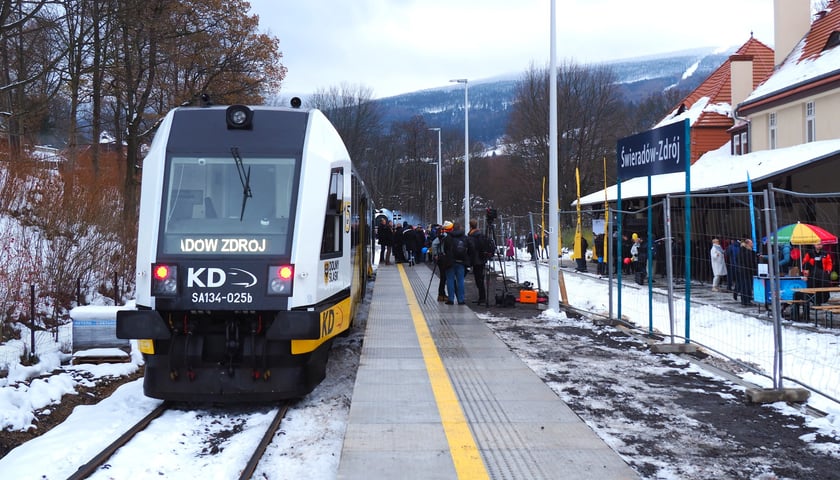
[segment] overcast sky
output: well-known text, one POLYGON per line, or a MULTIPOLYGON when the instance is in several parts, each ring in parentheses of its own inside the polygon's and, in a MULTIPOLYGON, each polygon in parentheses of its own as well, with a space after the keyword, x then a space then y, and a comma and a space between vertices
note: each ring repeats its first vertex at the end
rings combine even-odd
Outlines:
MULTIPOLYGON (((473 81, 501 75, 522 73, 532 63, 539 67, 548 66, 550 59, 550 0, 250 0, 253 13, 260 16, 261 30, 279 38, 284 64, 289 70, 280 94, 284 97, 342 84, 359 85, 371 88, 376 98, 447 85, 451 78, 467 78, 473 81)), ((557 59, 588 63, 636 57, 700 47, 722 47, 739 46, 748 40, 751 32, 763 43, 773 46, 773 0, 557 0, 557 59)))

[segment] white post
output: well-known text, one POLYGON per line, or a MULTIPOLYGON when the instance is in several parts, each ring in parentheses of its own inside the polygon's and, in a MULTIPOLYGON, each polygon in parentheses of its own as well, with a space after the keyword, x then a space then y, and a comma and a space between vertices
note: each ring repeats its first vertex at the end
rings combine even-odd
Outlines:
POLYGON ((430 128, 427 130, 437 131, 438 137, 438 155, 437 168, 436 191, 436 222, 439 226, 443 224, 442 209, 442 162, 441 139, 441 128, 430 128))
POLYGON ((549 290, 548 309, 559 312, 559 261, 560 247, 558 243, 559 227, 558 213, 559 209, 558 190, 559 186, 558 177, 558 159, 557 90, 556 41, 556 0, 551 0, 550 25, 550 63, 549 90, 550 96, 549 155, 549 239, 550 243, 549 254, 549 290))
POLYGON ((464 158, 465 168, 465 184, 464 207, 465 220, 463 226, 465 230, 469 230, 470 208, 470 199, 469 184, 470 180, 469 171, 469 147, 468 130, 469 114, 468 91, 468 79, 464 78, 451 80, 451 82, 462 83, 464 84, 465 100, 465 150, 464 158))

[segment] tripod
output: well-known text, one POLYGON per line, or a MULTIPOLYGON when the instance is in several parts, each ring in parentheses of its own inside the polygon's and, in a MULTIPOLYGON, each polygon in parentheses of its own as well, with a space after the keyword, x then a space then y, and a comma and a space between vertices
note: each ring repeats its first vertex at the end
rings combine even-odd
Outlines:
POLYGON ((428 295, 430 288, 432 282, 435 277, 435 272, 437 268, 437 261, 433 261, 433 270, 431 274, 428 286, 424 296, 423 304, 425 305, 428 295))
MULTIPOLYGON (((498 262, 499 267, 502 277, 502 281, 504 292, 504 298, 508 293, 505 279, 506 279, 505 265, 501 254, 498 247, 499 244, 496 239, 495 222, 496 217, 494 209, 488 209, 487 221, 485 227, 485 234, 490 241, 494 252, 492 257, 488 263, 492 265, 494 261, 498 262)), ((485 275, 484 279, 486 296, 485 295, 486 304, 489 308, 489 295, 490 279, 487 271, 485 269, 485 275)), ((499 302, 498 296, 495 303, 499 304, 504 302, 499 302)))

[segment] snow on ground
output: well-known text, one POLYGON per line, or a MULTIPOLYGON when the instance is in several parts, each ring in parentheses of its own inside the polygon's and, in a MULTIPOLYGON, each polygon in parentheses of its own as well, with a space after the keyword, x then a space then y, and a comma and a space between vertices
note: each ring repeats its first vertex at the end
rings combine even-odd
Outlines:
MULTIPOLYGON (((250 446, 257 442, 271 416, 267 410, 219 413, 209 421, 195 410, 168 411, 133 447, 142 450, 118 453, 111 468, 98 471, 92 478, 231 478, 246 461, 250 446), (173 434, 172 425, 180 425, 173 434)), ((335 477, 355 377, 345 372, 356 370, 363 332, 358 331, 335 342, 326 379, 313 393, 292 407, 281 427, 281 432, 268 450, 256 474, 260 478, 293 478, 330 479, 335 477)), ((160 402, 142 396, 142 379, 125 384, 97 405, 77 407, 64 423, 13 450, 0 461, 0 472, 4 478, 27 479, 64 479, 95 452, 112 441, 129 425, 153 409, 160 402)), ((73 395, 77 386, 106 376, 122 377, 136 371, 141 358, 133 355, 129 363, 62 366, 57 342, 51 347, 41 338, 40 364, 28 368, 8 360, 20 357, 21 345, 15 342, 0 346, 0 362, 7 361, 9 374, 0 380, 0 426, 14 431, 38 427, 34 412, 47 410, 64 395, 73 395), (26 382, 48 371, 56 373, 26 382)), ((534 352, 534 338, 509 333, 529 326, 529 321, 506 319, 502 309, 486 319, 514 351, 521 352, 530 367, 544 377, 557 369, 550 358, 534 352)), ((818 419, 804 416, 802 409, 776 403, 773 407, 782 415, 800 418, 818 432, 801 439, 834 456, 840 455, 839 443, 825 442, 825 436, 836 440, 840 435, 840 405, 820 405, 829 415, 818 419)), ((566 284, 569 298, 575 307, 604 312, 607 301, 602 281, 582 277, 566 284)), ((597 425, 597 418, 589 424, 615 449, 625 448, 623 455, 629 458, 623 433, 632 428, 640 438, 657 439, 663 435, 662 427, 645 431, 645 422, 631 422, 621 425, 597 425)), ((550 310, 530 322, 536 331, 565 328, 596 329, 590 322, 570 319, 550 310)), ((710 478, 690 475, 691 464, 675 475, 671 467, 682 460, 661 458, 644 460, 643 465, 654 465, 642 478, 710 478)), ((622 395, 641 410, 650 410, 650 398, 661 393, 646 389, 640 384, 630 384, 622 395)), ((600 378, 614 378, 616 385, 626 381, 626 375, 609 362, 590 362, 600 378)), ((669 370, 653 362, 637 361, 632 367, 652 376, 668 375, 669 370)), ((519 268, 519 281, 537 281, 533 263, 519 268)), ((555 391, 568 401, 562 392, 571 386, 556 378, 555 391)), ((643 289, 629 289, 624 295, 647 295, 643 289)), ((697 423, 689 421, 677 429, 697 428, 697 423)), ((679 419, 684 412, 661 412, 679 419)), ((668 410, 670 403, 662 401, 657 408, 668 410)), ((761 376, 750 379, 767 384, 761 376)), ((639 359, 649 354, 637 352, 639 359)))

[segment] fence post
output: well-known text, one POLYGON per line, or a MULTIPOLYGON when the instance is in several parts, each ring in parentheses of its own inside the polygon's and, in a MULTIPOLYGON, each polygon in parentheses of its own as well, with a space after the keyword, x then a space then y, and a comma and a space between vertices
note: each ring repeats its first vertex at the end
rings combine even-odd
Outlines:
MULTIPOLYGON (((771 307, 773 315, 774 335, 774 365, 773 376, 774 388, 783 389, 782 346, 781 305, 781 287, 779 279, 778 254, 778 235, 774 235, 774 239, 771 243, 770 237, 771 233, 768 233, 767 241, 768 267, 770 277, 772 297, 771 307)), ((778 232, 777 214, 775 208, 775 198, 772 182, 764 192, 764 197, 767 213, 765 217, 768 232, 778 232)))
POLYGON ((771 287, 774 336, 773 377, 774 389, 747 388, 746 393, 747 401, 754 403, 772 403, 780 401, 797 402, 804 402, 810 397, 810 391, 803 388, 796 388, 784 389, 783 384, 783 370, 782 366, 783 354, 782 345, 781 306, 780 300, 781 290, 780 282, 777 274, 778 268, 778 235, 774 235, 775 240, 771 242, 770 235, 778 230, 777 212, 775 208, 775 197, 772 182, 764 192, 765 209, 769 211, 764 220, 768 231, 767 243, 768 251, 768 273, 771 283, 771 287))
POLYGON ((34 360, 36 352, 35 351, 35 285, 31 283, 30 288, 30 351, 29 358, 30 362, 34 360))
POLYGON ((675 343, 675 339, 674 335, 676 327, 675 319, 674 296, 673 254, 673 245, 672 241, 673 235, 671 221, 671 198, 670 194, 666 194, 664 201, 665 202, 663 210, 664 218, 665 265, 666 269, 668 297, 669 322, 670 326, 671 344, 675 343))
POLYGON ((531 230, 529 233, 529 237, 526 242, 526 249, 528 244, 532 245, 533 259, 535 267, 536 276, 537 284, 537 290, 542 292, 539 270, 539 255, 537 249, 537 245, 534 237, 535 233, 535 229, 533 219, 533 214, 529 212, 529 218, 531 230))
POLYGON ((603 255, 604 261, 607 270, 608 286, 608 302, 609 306, 608 311, 609 319, 614 319, 618 318, 614 314, 614 296, 613 273, 614 267, 617 263, 616 259, 621 257, 621 255, 616 255, 614 242, 613 231, 615 224, 612 211, 608 205, 604 213, 605 220, 606 250, 603 255))
POLYGON ((510 228, 509 234, 513 240, 514 252, 514 258, 513 256, 514 265, 515 277, 517 285, 521 283, 519 278, 518 257, 519 244, 518 240, 519 240, 517 232, 516 223, 515 217, 512 217, 512 224, 510 228))

